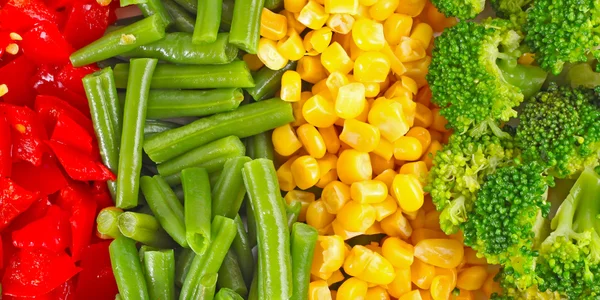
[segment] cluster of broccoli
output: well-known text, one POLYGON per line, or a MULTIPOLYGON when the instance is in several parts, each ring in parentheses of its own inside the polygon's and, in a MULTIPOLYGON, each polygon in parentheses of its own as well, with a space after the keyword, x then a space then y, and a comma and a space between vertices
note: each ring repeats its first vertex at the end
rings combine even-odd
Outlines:
MULTIPOLYGON (((434 101, 448 121, 448 128, 454 131, 447 145, 435 156, 427 188, 440 214, 440 226, 448 235, 462 231, 466 244, 475 250, 490 263, 502 265, 497 278, 503 288, 503 293, 492 297, 498 299, 600 299, 600 156, 600 76, 597 59, 600 46, 600 0, 491 0, 497 16, 477 22, 463 20, 436 38, 428 78, 434 101), (534 56, 529 62, 522 58, 534 56)), ((485 7, 485 0, 433 0, 441 12, 464 19, 474 18, 485 7)))

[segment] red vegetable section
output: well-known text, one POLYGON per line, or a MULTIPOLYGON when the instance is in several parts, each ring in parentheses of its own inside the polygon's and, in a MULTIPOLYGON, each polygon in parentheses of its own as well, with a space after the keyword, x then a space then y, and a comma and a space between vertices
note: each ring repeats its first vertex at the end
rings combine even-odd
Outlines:
POLYGON ((68 59, 71 53, 102 36, 109 24, 115 21, 115 11, 118 1, 108 6, 102 6, 95 0, 0 0, 0 259, 1 299, 114 299, 117 287, 112 273, 108 248, 109 243, 95 237, 95 216, 99 210, 113 204, 105 180, 115 180, 115 175, 102 164, 82 82, 82 77, 100 69, 95 65, 74 68, 68 59))

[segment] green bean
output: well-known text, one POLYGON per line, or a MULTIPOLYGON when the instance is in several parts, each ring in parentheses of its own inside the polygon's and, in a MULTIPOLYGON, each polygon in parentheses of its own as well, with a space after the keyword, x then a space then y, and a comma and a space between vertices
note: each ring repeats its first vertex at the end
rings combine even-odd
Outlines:
POLYGON ((292 122, 294 118, 291 105, 279 99, 272 99, 241 106, 234 111, 222 113, 200 119, 182 127, 164 132, 151 137, 145 142, 144 149, 151 159, 157 163, 161 163, 210 142, 230 135, 234 135, 240 138, 251 136, 283 125, 292 122))
POLYGON ((172 0, 161 0, 165 8, 170 14, 173 21, 173 25, 179 32, 193 33, 195 20, 193 16, 191 15, 184 9, 172 0))
POLYGON ((218 273, 210 273, 205 275, 200 279, 198 287, 195 293, 195 300, 210 300, 214 299, 218 278, 218 273))
POLYGON ((73 53, 70 58, 73 66, 78 67, 90 64, 119 55, 132 50, 139 46, 154 42, 164 38, 166 25, 159 15, 153 15, 130 25, 111 32, 106 34, 101 38, 82 48, 73 53))
POLYGON ((237 214, 234 220, 236 225, 237 234, 232 244, 232 248, 238 260, 238 264, 244 278, 245 282, 248 286, 251 284, 254 268, 254 260, 252 252, 252 246, 250 246, 250 241, 242 220, 240 216, 237 214))
POLYGON ((175 267, 174 250, 163 250, 161 251, 149 251, 144 253, 144 262, 146 282, 148 287, 150 299, 171 300, 175 299, 174 279, 175 267))
MULTIPOLYGON (((119 149, 121 141, 122 121, 122 111, 118 101, 117 92, 113 76, 113 72, 111 68, 106 68, 102 70, 88 75, 83 78, 83 84, 89 104, 90 112, 99 146, 99 149, 103 164, 109 168, 114 174, 118 174, 119 149)), ((106 181, 112 198, 114 202, 116 198, 117 185, 115 181, 106 181)))
POLYGON ((293 224, 297 222, 302 207, 301 202, 297 201, 293 201, 290 205, 285 204, 287 217, 287 222, 288 226, 291 230, 293 224))
POLYGON ((172 18, 166 10, 161 0, 146 0, 146 2, 137 4, 138 8, 142 11, 142 14, 146 17, 157 14, 156 15, 160 16, 161 20, 168 26, 172 23, 172 18))
MULTIPOLYGON (((178 258, 176 263, 175 280, 176 284, 180 287, 184 285, 183 284, 193 260, 196 255, 193 250, 184 248, 180 248, 181 252, 178 258)), ((215 286, 216 284, 216 278, 215 280, 215 286)))
POLYGON ((284 73, 289 70, 295 70, 297 62, 291 61, 285 66, 279 70, 272 70, 265 66, 264 66, 259 70, 256 73, 253 77, 254 78, 255 86, 250 88, 245 89, 251 96, 255 101, 259 101, 265 99, 267 99, 274 96, 277 91, 281 88, 281 82, 283 74, 284 73))
POLYGON ((111 242, 109 249, 110 256, 113 272, 118 288, 120 295, 125 299, 137 300, 140 299, 150 299, 146 282, 145 281, 135 242, 132 240, 121 235, 111 242))
POLYGON ((211 230, 211 234, 212 240, 207 250, 201 255, 196 255, 185 279, 181 292, 180 299, 185 300, 197 299, 197 292, 196 288, 201 278, 205 275, 211 273, 217 273, 224 259, 228 249, 229 249, 236 234, 236 229, 234 221, 228 218, 220 216, 216 216, 212 221, 211 230))
MULTIPOLYGON (((234 61, 230 63, 219 65, 181 65, 161 64, 157 66, 151 85, 152 89, 200 89, 223 88, 246 88, 254 86, 254 82, 249 69, 244 61, 234 61)), ((118 64, 114 67, 115 81, 117 88, 125 88, 127 84, 129 69, 129 64, 118 64)))
POLYGON ((181 171, 182 184, 184 191, 186 239, 191 249, 198 254, 202 254, 206 250, 211 239, 211 189, 208 174, 205 168, 188 168, 181 171))
POLYGON ((240 294, 233 290, 228 288, 221 288, 217 294, 215 296, 215 300, 243 300, 244 298, 240 294))
POLYGON ((146 3, 148 0, 120 0, 120 6, 122 7, 126 7, 126 6, 138 4, 142 3, 146 3))
POLYGON ((258 264, 258 295, 259 299, 289 299, 292 294, 292 267, 290 251, 290 235, 284 205, 281 199, 276 173, 273 162, 267 159, 257 159, 244 165, 243 173, 244 181, 257 224, 258 264))
POLYGON ((190 64, 195 65, 218 64, 227 64, 232 62, 238 55, 238 49, 234 46, 228 43, 229 33, 219 33, 213 42, 199 45, 192 43, 192 34, 183 32, 176 32, 166 34, 165 38, 150 44, 140 46, 122 55, 129 58, 142 57, 156 58, 160 60, 177 64, 190 64))
POLYGON ((249 137, 246 140, 247 155, 254 159, 261 158, 266 158, 274 161, 274 156, 272 138, 271 139, 272 131, 265 131, 265 132, 249 137))
POLYGON ((121 235, 118 226, 118 217, 124 212, 116 207, 108 207, 101 210, 98 214, 96 219, 97 225, 97 231, 101 234, 113 238, 113 239, 121 235))
POLYGON ((248 294, 248 290, 238 263, 238 259, 232 250, 230 249, 227 253, 223 262, 219 270, 218 285, 222 289, 227 288, 244 297, 248 294))
POLYGON ((118 219, 118 227, 123 236, 130 238, 138 242, 151 246, 159 248, 171 248, 176 244, 160 225, 158 221, 154 216, 142 213, 132 212, 123 212, 118 219))
POLYGON ((241 89, 231 88, 226 89, 202 90, 152 90, 149 95, 147 114, 147 118, 163 119, 161 118, 192 117, 200 117, 234 110, 238 107, 243 99, 243 93, 241 89))
POLYGON ((187 248, 188 244, 186 238, 186 229, 184 221, 184 212, 183 207, 177 198, 175 194, 161 176, 157 175, 153 177, 144 176, 140 179, 141 189, 147 202, 160 224, 171 237, 182 247, 187 248))
MULTIPOLYGON (((173 187, 173 191, 179 200, 183 205, 184 202, 184 191, 182 186, 180 184, 179 186, 173 187)), ((184 208, 185 210, 185 207, 184 208)))
POLYGON ((248 299, 249 300, 259 300, 258 295, 258 269, 255 269, 253 275, 252 281, 249 292, 248 299))
POLYGON ((195 15, 197 13, 197 9, 198 1, 196 0, 173 0, 177 3, 183 8, 189 12, 195 15))
POLYGON ((196 22, 192 40, 194 44, 209 44, 215 42, 219 30, 222 8, 222 0, 217 0, 205 1, 199 0, 198 4, 196 22))
POLYGON ((116 294, 115 296, 115 300, 122 300, 122 296, 121 298, 120 294, 116 294))
POLYGON ((234 0, 222 0, 222 4, 221 23, 221 30, 229 32, 230 30, 233 17, 233 14, 235 2, 234 0))
POLYGON ((116 207, 126 209, 135 207, 138 203, 139 185, 139 176, 142 165, 142 146, 144 138, 144 128, 146 116, 146 110, 149 88, 149 83, 155 67, 157 63, 157 59, 133 59, 131 62, 132 73, 131 71, 127 92, 123 116, 123 128, 120 148, 117 181, 116 207))
MULTIPOLYGON (((144 128, 144 135, 145 137, 149 137, 153 135, 167 130, 172 129, 179 127, 180 127, 178 124, 166 121, 158 120, 146 120, 146 122, 144 128)), ((150 95, 153 94, 151 90, 150 95)))
POLYGON ((248 228, 248 233, 250 246, 253 247, 257 245, 257 225, 254 214, 254 211, 250 202, 248 194, 246 192, 246 199, 245 197, 246 205, 246 213, 248 228))
POLYGON ((308 288, 310 280, 310 273, 313 256, 318 236, 317 230, 311 226, 301 223, 296 223, 292 226, 291 241, 292 267, 292 273, 294 281, 293 288, 293 292, 291 300, 303 300, 308 298, 308 288))
POLYGON ((283 6, 283 0, 265 0, 264 7, 268 9, 273 11, 277 11, 281 9, 283 6))
POLYGON ((231 158, 226 161, 221 174, 212 192, 212 217, 219 215, 234 219, 237 214, 242 204, 246 192, 242 176, 242 170, 245 163, 246 163, 252 160, 248 157, 244 156, 231 158))
POLYGON ((256 54, 260 37, 260 27, 261 15, 265 0, 236 0, 234 5, 233 16, 230 33, 230 43, 251 54, 256 54))
POLYGON ((218 181, 223 170, 221 169, 222 170, 218 170, 209 174, 210 185, 212 186, 216 185, 217 181, 218 181))
POLYGON ((143 269, 145 270, 144 261, 144 257, 146 252, 153 251, 159 251, 160 249, 158 248, 146 245, 141 245, 139 250, 138 252, 140 261, 143 269))

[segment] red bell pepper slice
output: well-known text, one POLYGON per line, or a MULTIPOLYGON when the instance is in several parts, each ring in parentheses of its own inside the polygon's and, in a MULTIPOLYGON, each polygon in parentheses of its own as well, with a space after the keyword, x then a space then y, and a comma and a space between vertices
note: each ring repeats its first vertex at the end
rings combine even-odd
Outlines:
POLYGON ((1 271, 4 267, 4 255, 3 246, 2 237, 0 234, 0 269, 1 271))
POLYGON ((86 299, 109 300, 113 300, 118 292, 118 290, 112 270, 108 248, 111 241, 104 241, 89 246, 82 251, 80 266, 82 270, 78 277, 77 287, 75 294, 75 299, 86 299))
POLYGON ((0 68, 0 83, 8 85, 8 93, 1 97, 5 102, 20 105, 32 106, 35 96, 34 91, 30 84, 30 78, 36 73, 36 66, 23 55, 22 55, 0 68))
POLYGON ((75 288, 74 279, 71 279, 48 293, 40 296, 32 297, 18 297, 6 295, 1 299, 5 300, 64 300, 72 300, 73 298, 75 288))
POLYGON ((38 95, 35 100, 35 110, 47 130, 48 134, 51 134, 58 119, 61 114, 65 114, 86 130, 90 136, 94 136, 95 134, 92 121, 80 111, 65 101, 53 96, 42 95, 38 95))
POLYGON ((29 208, 33 202, 39 198, 39 192, 32 192, 28 191, 14 183, 11 179, 4 178, 0 178, 0 231, 6 227, 12 220, 29 208))
MULTIPOLYGON (((28 225, 28 224, 45 216, 48 210, 52 204, 47 197, 43 197, 33 202, 28 209, 13 220, 4 232, 9 232, 20 229, 28 225)), ((9 246, 13 247, 11 239, 9 237, 9 246)), ((7 236, 10 237, 10 235, 7 236)))
POLYGON ((114 13, 111 5, 107 6, 102 6, 95 0, 87 0, 83 1, 76 1, 71 8, 68 19, 63 32, 67 41, 71 43, 72 46, 78 49, 89 44, 102 36, 108 27, 111 13, 114 13))
POLYGON ((90 156, 92 152, 92 143, 93 139, 86 130, 65 114, 60 114, 58 118, 57 122, 51 137, 51 140, 62 143, 66 145, 74 148, 90 156))
POLYGON ((0 114, 0 177, 10 177, 12 170, 12 148, 11 131, 10 126, 3 114, 0 114))
MULTIPOLYGON (((70 62, 63 66, 58 73, 57 79, 58 83, 65 87, 67 90, 71 91, 80 95, 85 95, 85 91, 83 86, 82 79, 87 75, 95 72, 100 70, 99 68, 93 65, 91 65, 75 68, 70 62)), ((93 2, 98 5, 95 0, 93 2)))
POLYGON ((78 273, 81 269, 76 267, 72 259, 65 253, 55 253, 43 248, 21 249, 17 254, 12 257, 3 277, 2 284, 3 293, 7 295, 21 297, 34 297, 46 294, 62 285, 78 273))
POLYGON ((55 23, 45 22, 40 22, 24 34, 21 44, 26 57, 30 60, 38 65, 48 64, 61 65, 69 63, 69 57, 73 50, 72 48, 65 39, 55 23))
POLYGON ((13 245, 18 248, 41 247, 56 252, 62 252, 68 247, 70 240, 70 233, 67 214, 58 206, 52 205, 48 210, 46 215, 42 218, 30 223, 21 229, 17 230, 12 233, 13 245))
POLYGON ((26 31, 32 27, 37 23, 43 21, 47 21, 56 24, 58 20, 56 12, 52 11, 42 2, 35 0, 10 0, 0 11, 0 28, 6 30, 20 33, 26 31))
POLYGON ((0 113, 4 114, 6 119, 10 125, 12 130, 11 141, 12 139, 12 153, 13 161, 18 161, 22 160, 27 161, 36 166, 41 166, 43 154, 47 152, 47 148, 42 141, 47 140, 47 134, 35 112, 27 107, 21 107, 4 103, 0 103, 0 113))
POLYGON ((24 161, 15 163, 13 166, 13 173, 12 180, 24 188, 31 191, 38 191, 42 197, 52 194, 67 186, 68 183, 55 158, 45 155, 40 166, 36 166, 24 161))
POLYGON ((61 163, 61 164, 67 173, 72 179, 82 181, 105 180, 115 180, 116 176, 106 167, 99 161, 94 159, 90 156, 80 152, 68 146, 58 142, 50 140, 46 142, 54 152, 61 163))
POLYGON ((83 184, 74 183, 61 191, 57 202, 64 209, 70 212, 70 216, 69 220, 71 229, 71 238, 72 242, 70 247, 73 259, 78 260, 84 248, 90 244, 92 233, 93 233, 97 206, 92 197, 90 188, 83 184))

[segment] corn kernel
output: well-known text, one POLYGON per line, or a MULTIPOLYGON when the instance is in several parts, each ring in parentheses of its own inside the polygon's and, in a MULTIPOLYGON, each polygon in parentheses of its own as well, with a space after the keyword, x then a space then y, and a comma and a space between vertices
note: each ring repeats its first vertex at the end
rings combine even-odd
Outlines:
POLYGON ((366 7, 374 5, 378 0, 359 0, 359 4, 363 6, 367 6, 366 7))
POLYGON ((427 1, 425 0, 402 0, 404 1, 400 1, 400 3, 396 10, 396 13, 399 13, 408 15, 412 17, 415 17, 419 15, 423 10, 427 1))
POLYGON ((411 174, 399 174, 395 176, 392 186, 392 195, 398 202, 401 209, 406 212, 412 212, 416 211, 423 205, 424 199, 423 189, 417 177, 411 174))
POLYGON ((371 179, 372 173, 370 158, 368 153, 359 151, 352 149, 345 150, 339 155, 337 165, 338 175, 343 183, 350 185, 355 182, 371 179))
POLYGON ((292 191, 296 186, 291 169, 292 164, 299 156, 292 156, 283 164, 279 168, 276 172, 281 190, 286 191, 292 191))
POLYGON ((429 66, 431 63, 431 56, 425 56, 424 58, 416 61, 403 63, 406 68, 406 72, 403 74, 414 79, 417 84, 418 88, 425 86, 427 83, 426 77, 428 70, 429 66))
POLYGON ((381 222, 382 220, 396 212, 398 208, 397 202, 390 196, 388 195, 384 201, 379 203, 372 204, 372 206, 375 210, 376 216, 376 218, 375 218, 377 222, 381 222))
POLYGON ((317 159, 322 158, 326 152, 326 148, 325 143, 322 137, 317 129, 313 126, 309 124, 305 124, 300 126, 297 130, 297 134, 308 154, 317 159))
POLYGON ((329 16, 325 11, 324 7, 317 2, 313 0, 309 0, 307 4, 303 7, 296 18, 298 21, 307 27, 315 30, 321 28, 326 22, 329 16))
POLYGON ((321 200, 312 201, 308 206, 306 213, 306 223, 316 228, 317 229, 321 229, 332 223, 335 218, 335 215, 329 213, 325 208, 324 202, 321 200))
POLYGON ((397 81, 389 87, 384 94, 384 97, 389 99, 397 97, 404 97, 410 99, 412 98, 412 94, 407 88, 403 86, 401 81, 397 81))
POLYGON ((410 292, 412 287, 411 280, 411 269, 407 267, 408 268, 396 268, 395 273, 396 275, 394 279, 391 283, 387 285, 387 289, 390 295, 395 298, 399 298, 404 295, 410 292))
POLYGON ((338 93, 340 88, 345 85, 349 84, 349 82, 346 75, 338 71, 335 71, 330 74, 326 80, 326 85, 333 98, 333 99, 337 99, 338 93))
MULTIPOLYGON (((382 137, 381 139, 380 137, 380 142, 376 148, 372 152, 381 158, 385 161, 389 163, 393 158, 393 154, 394 148, 393 144, 386 139, 382 137)), ((376 175, 377 174, 381 173, 383 170, 394 167, 391 165, 386 164, 384 168, 379 171, 374 171, 376 175)))
POLYGON ((318 130, 321 135, 322 136, 326 146, 327 152, 333 154, 337 153, 341 145, 340 142, 335 126, 330 126, 328 127, 318 128, 318 130))
MULTIPOLYGON (((349 43, 350 49, 350 58, 355 61, 361 54, 365 52, 358 47, 354 41, 355 40, 351 40, 350 45, 349 43)), ((350 33, 349 35, 351 35, 350 33)))
POLYGON ((365 96, 369 98, 373 98, 378 96, 380 92, 380 85, 377 83, 363 83, 363 84, 365 87, 365 96))
POLYGON ((293 190, 286 193, 284 199, 289 206, 295 201, 301 202, 301 210, 298 219, 300 222, 304 222, 306 219, 306 215, 309 205, 315 201, 315 194, 311 192, 302 191, 298 190, 293 190))
POLYGON ((431 265, 444 268, 455 268, 460 264, 464 256, 464 248, 460 242, 450 239, 426 239, 418 242, 415 246, 414 253, 415 257, 431 265))
POLYGON ((390 168, 384 171, 374 178, 374 180, 376 180, 384 182, 388 188, 388 191, 391 191, 392 187, 392 184, 394 179, 397 174, 394 170, 390 168))
POLYGON ((325 78, 314 84, 311 88, 311 93, 314 95, 316 95, 324 92, 328 90, 327 83, 327 78, 325 78))
MULTIPOLYGON (((368 119, 368 114, 370 110, 371 105, 373 102, 373 100, 371 99, 367 99, 366 104, 364 108, 360 114, 354 119, 356 120, 365 123, 367 123, 368 119)), ((343 123, 342 126, 344 125, 343 123)), ((345 121, 344 122, 345 124, 345 121)))
POLYGON ((350 53, 350 48, 352 43, 353 43, 352 39, 351 34, 341 34, 334 31, 333 37, 332 38, 332 42, 336 42, 340 44, 346 52, 346 53, 350 53))
POLYGON ((386 160, 373 152, 369 153, 369 157, 370 156, 373 173, 374 175, 378 175, 385 171, 386 170, 393 168, 395 164, 395 160, 392 158, 388 160, 386 160))
POLYGON ((415 25, 410 36, 411 39, 414 39, 420 42, 425 49, 428 47, 433 37, 433 30, 431 26, 429 24, 425 23, 420 23, 416 25, 415 25))
POLYGON ((248 67, 251 71, 255 71, 259 70, 262 66, 264 66, 263 62, 259 59, 257 55, 253 54, 245 54, 243 57, 244 63, 245 61, 248 66, 248 67))
POLYGON ((358 47, 360 49, 364 51, 377 51, 382 49, 385 43, 385 39, 383 29, 383 25, 373 20, 367 19, 361 19, 355 21, 352 31, 352 37, 354 42, 358 47))
POLYGON ((417 138, 408 136, 403 136, 399 138, 394 142, 394 156, 397 160, 412 161, 418 160, 422 156, 423 150, 421 143, 417 138))
POLYGON ((394 268, 390 262, 381 255, 379 247, 375 247, 377 251, 373 251, 373 255, 367 266, 363 272, 359 275, 357 277, 369 283, 380 285, 384 285, 388 284, 392 282, 395 276, 395 272, 394 268))
POLYGON ((350 200, 351 196, 350 187, 347 185, 339 181, 333 181, 328 184, 323 190, 321 195, 321 199, 323 200, 325 207, 329 213, 333 214, 337 214, 342 207, 350 200))
MULTIPOLYGON (((317 229, 319 235, 326 235, 324 236, 334 235, 333 226, 332 228, 333 221, 332 223, 321 229, 317 229)), ((335 223, 335 220, 334 221, 335 223)))
POLYGON ((261 61, 270 69, 275 70, 279 70, 285 66, 288 62, 288 59, 282 56, 282 54, 278 52, 276 42, 272 40, 265 38, 261 38, 259 41, 257 54, 261 61))
POLYGON ((321 56, 321 62, 327 71, 331 73, 338 71, 344 74, 348 74, 353 68, 354 64, 342 46, 338 43, 334 42, 326 48, 323 52, 321 56))
POLYGON ((367 204, 362 204, 351 200, 346 203, 338 212, 337 216, 337 220, 344 229, 348 231, 355 232, 364 232, 375 223, 375 211, 373 207, 367 204))
POLYGON ((417 286, 422 289, 429 289, 433 280, 435 276, 435 267, 417 258, 413 262, 411 266, 411 279, 413 283, 417 286))
POLYGON ((336 114, 333 102, 319 94, 309 98, 303 107, 302 112, 305 119, 308 123, 312 125, 320 128, 329 127, 333 125, 338 118, 336 114))
POLYGON ((401 37, 399 42, 395 48, 394 52, 396 56, 401 62, 405 63, 410 62, 414 62, 425 58, 426 54, 426 48, 422 46, 420 42, 409 37, 401 37))
POLYGON ((299 126, 307 123, 302 114, 302 108, 308 99, 312 97, 313 96, 311 92, 302 92, 301 95, 301 100, 297 102, 292 102, 292 107, 295 121, 290 124, 294 127, 298 127, 299 126))
POLYGON ((413 246, 400 239, 396 237, 391 237, 386 239, 383 243, 382 248, 383 256, 396 268, 408 268, 413 263, 414 259, 414 250, 413 246))
POLYGON ((367 293, 368 288, 368 284, 364 281, 357 278, 349 278, 338 288, 337 293, 336 299, 344 300, 347 299, 364 299, 367 293))
POLYGON ((412 128, 406 133, 407 138, 408 137, 413 137, 418 139, 421 144, 423 150, 427 149, 431 143, 432 138, 430 132, 426 129, 422 127, 418 126, 416 126, 412 128))
POLYGON ((487 298, 490 298, 493 293, 497 293, 499 294, 502 292, 502 288, 501 288, 499 283, 496 281, 494 279, 497 273, 497 271, 489 274, 488 274, 482 287, 482 290, 487 298))
POLYGON ((417 245, 420 241, 428 239, 440 239, 447 238, 447 236, 442 232, 438 230, 434 230, 426 228, 418 228, 413 231, 413 233, 410 238, 413 245, 417 245))
POLYGON ((319 163, 319 168, 321 176, 320 180, 317 184, 318 187, 323 188, 328 184, 333 181, 337 180, 337 156, 333 155, 334 154, 326 153, 322 158, 317 160, 318 165, 319 163))
MULTIPOLYGON (((406 73, 407 69, 404 65, 398 58, 395 54, 390 45, 386 42, 382 50, 381 51, 388 59, 390 63, 390 67, 393 72, 396 76, 399 76, 406 73)), ((380 89, 384 90, 383 88, 380 89)))
POLYGON ((369 288, 365 297, 365 300, 389 300, 390 298, 388 292, 384 288, 380 286, 375 286, 377 287, 373 287, 369 288))
POLYGON ((287 20, 285 16, 280 14, 275 13, 270 10, 264 7, 261 14, 260 31, 260 36, 273 40, 279 40, 284 37, 287 33, 287 20))
POLYGON ((338 270, 334 272, 328 280, 327 278, 327 284, 330 286, 336 283, 343 281, 345 278, 343 274, 340 270, 338 270))
POLYGON ((320 56, 303 56, 298 62, 296 70, 301 76, 303 80, 313 84, 315 84, 321 80, 326 78, 326 72, 320 61, 320 56))
POLYGON ((285 10, 294 13, 299 13, 302 9, 307 3, 307 1, 305 0, 284 0, 284 6, 285 10))
POLYGON ((415 125, 418 126, 426 128, 432 125, 433 121, 433 114, 431 110, 427 107, 420 103, 417 103, 416 106, 415 125))
POLYGON ((353 16, 349 14, 331 14, 328 19, 326 25, 333 31, 337 33, 344 34, 348 34, 352 30, 355 20, 353 16))
POLYGON ((283 74, 281 84, 280 98, 285 101, 296 102, 301 100, 301 78, 299 74, 295 71, 288 70, 283 74))
POLYGON ((417 108, 417 103, 406 97, 396 97, 389 100, 391 100, 399 103, 402 105, 402 109, 407 120, 411 127, 413 126, 417 108))
POLYGON ((336 114, 341 118, 346 119, 351 119, 355 118, 361 114, 364 109, 366 105, 365 90, 364 85, 360 83, 350 83, 339 88, 335 105, 336 114))
POLYGON ((302 58, 305 54, 305 50, 302 39, 296 31, 295 29, 289 29, 287 36, 279 40, 276 45, 278 51, 281 55, 289 60, 296 61, 302 58))
POLYGON ((473 291, 480 289, 483 285, 486 279, 487 274, 486 267, 482 266, 473 266, 462 270, 458 276, 456 285, 458 288, 466 290, 473 291))
POLYGON ((371 180, 362 181, 356 182, 351 185, 351 197, 353 200, 363 204, 370 204, 379 203, 384 201, 388 195, 387 187, 384 182, 379 181, 371 180))
POLYGON ((456 296, 455 296, 454 300, 472 300, 474 299, 473 292, 467 290, 463 290, 459 289, 459 294, 456 296))
POLYGON ((365 52, 360 54, 356 60, 354 66, 354 77, 357 81, 362 83, 377 82, 384 82, 386 79, 391 67, 390 62, 386 55, 380 52, 365 52))
POLYGON ((300 157, 293 162, 291 166, 292 175, 296 184, 299 188, 304 190, 309 188, 313 186, 317 183, 320 178, 320 172, 318 164, 315 158, 310 156, 305 155, 300 157))
POLYGON ((407 15, 394 13, 384 21, 384 35, 387 42, 391 45, 398 45, 400 42, 402 37, 409 37, 410 33, 413 23, 413 19, 407 15))
POLYGON ((325 0, 324 2, 325 12, 332 14, 348 14, 353 15, 357 13, 359 4, 359 0, 325 0))
POLYGON ((334 235, 335 236, 319 236, 315 248, 312 265, 311 266, 311 274, 322 279, 327 280, 333 273, 341 268, 344 262, 346 249, 344 242, 342 238, 334 235))
MULTIPOLYGON (((383 234, 384 233, 382 228, 381 227, 380 223, 376 221, 373 225, 366 230, 364 234, 367 235, 383 234)), ((379 252, 381 252, 380 250, 379 252)))
POLYGON ((466 260, 469 265, 487 265, 487 260, 483 257, 478 257, 477 252, 474 250, 466 246, 465 250, 465 254, 466 260))
POLYGON ((351 276, 358 276, 364 272, 374 255, 373 251, 361 245, 358 245, 353 247, 347 255, 343 265, 344 272, 351 276))
POLYGON ((403 239, 406 239, 411 236, 412 232, 412 228, 408 221, 402 213, 400 209, 397 209, 393 214, 383 219, 380 223, 382 229, 386 235, 394 237, 399 237, 403 239))
POLYGON ((451 293, 454 289, 454 286, 452 286, 452 280, 449 276, 443 275, 439 275, 434 277, 431 284, 430 289, 431 296, 433 300, 445 300, 449 299, 451 293))
POLYGON ((312 32, 312 34, 309 39, 310 44, 312 49, 313 49, 318 53, 322 53, 329 45, 331 41, 332 37, 332 33, 331 29, 327 27, 323 27, 312 32))
POLYGON ((332 169, 327 172, 321 175, 321 177, 317 183, 316 186, 320 188, 324 188, 328 184, 338 179, 337 170, 338 169, 332 169))
POLYGON ((418 90, 418 92, 416 96, 416 102, 422 103, 424 105, 428 107, 431 105, 431 101, 432 95, 431 90, 428 86, 424 86, 418 90))
POLYGON ((389 18, 395 11, 399 4, 400 0, 378 0, 374 5, 369 8, 369 13, 372 18, 377 21, 383 21, 389 18))
POLYGON ((366 233, 364 232, 354 232, 346 230, 341 224, 341 222, 337 219, 331 223, 333 230, 334 234, 341 237, 345 240, 348 240, 355 237, 366 233))
POLYGON ((328 285, 326 281, 322 280, 318 280, 310 282, 308 289, 308 299, 311 300, 332 300, 331 294, 328 285))
POLYGON ((440 110, 441 109, 437 108, 432 110, 433 120, 431 126, 431 128, 440 132, 444 133, 448 132, 448 130, 446 126, 448 122, 440 113, 440 110))
MULTIPOLYGON (((439 222, 439 217, 441 213, 437 211, 433 210, 435 211, 430 211, 425 213, 424 222, 424 226, 422 227, 426 228, 439 231, 441 230, 439 222)), ((423 210, 419 210, 423 212, 425 211, 423 210)))
POLYGON ((290 124, 286 124, 275 129, 272 134, 272 139, 274 150, 279 154, 283 156, 287 156, 291 155, 301 148, 302 144, 296 135, 296 134, 290 124))
POLYGON ((342 141, 349 145, 353 148, 359 151, 364 152, 369 152, 374 150, 378 146, 380 139, 380 133, 378 128, 372 125, 353 119, 347 119, 344 124, 343 129, 339 137, 341 141, 342 141))
POLYGON ((426 152, 425 152, 421 158, 421 160, 425 162, 428 168, 430 168, 433 164, 433 160, 435 157, 436 153, 442 149, 442 147, 439 141, 433 140, 435 141, 432 141, 429 147, 426 152))
POLYGON ((378 98, 374 103, 368 114, 368 119, 369 123, 377 127, 380 131, 382 136, 389 141, 394 141, 405 135, 409 130, 409 125, 401 104, 397 102, 383 98, 378 98))

